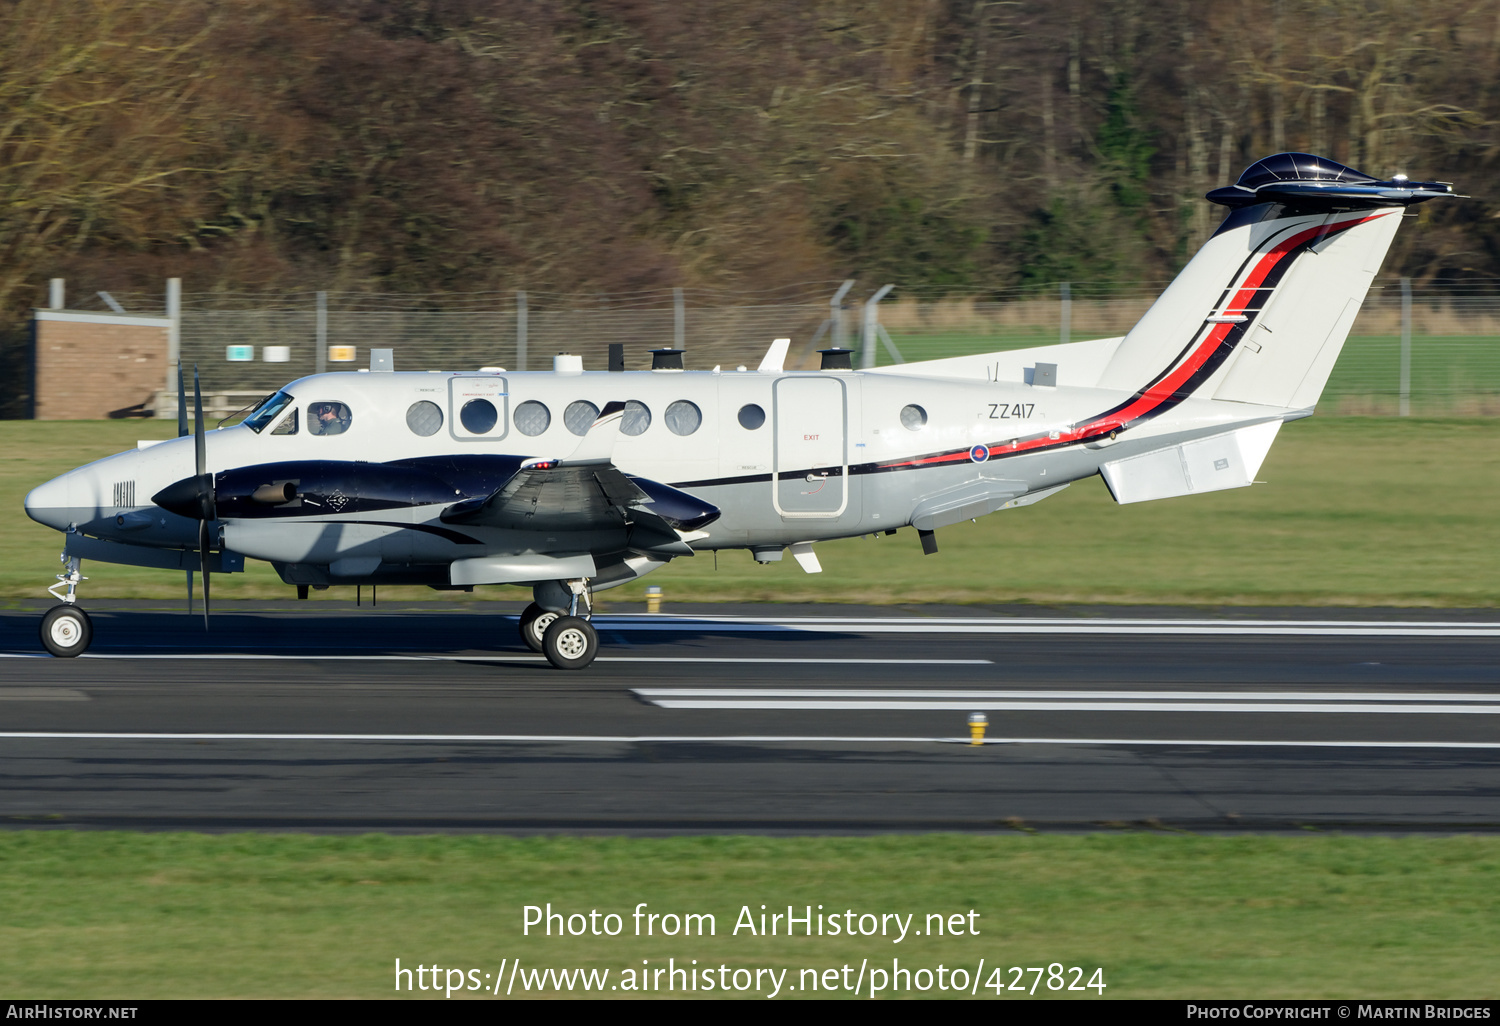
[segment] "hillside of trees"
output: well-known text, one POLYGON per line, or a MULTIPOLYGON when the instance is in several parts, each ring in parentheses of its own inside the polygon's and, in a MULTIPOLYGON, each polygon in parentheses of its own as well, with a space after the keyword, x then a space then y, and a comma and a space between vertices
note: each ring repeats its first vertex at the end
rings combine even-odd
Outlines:
POLYGON ((158 290, 163 277, 182 276, 186 290, 484 291, 615 292, 677 285, 750 290, 849 276, 923 294, 976 293, 1026 282, 1157 280, 1172 275, 1217 221, 1202 195, 1268 152, 1305 148, 1381 176, 1398 172, 1453 181, 1473 199, 1425 207, 1386 267, 1426 282, 1500 277, 1500 189, 1493 180, 1500 98, 1500 2, 1488 0, 1251 0, 1225 5, 1156 0, 310 0, 0 0, 0 309, 13 371, 26 315, 55 275, 89 289, 158 290))

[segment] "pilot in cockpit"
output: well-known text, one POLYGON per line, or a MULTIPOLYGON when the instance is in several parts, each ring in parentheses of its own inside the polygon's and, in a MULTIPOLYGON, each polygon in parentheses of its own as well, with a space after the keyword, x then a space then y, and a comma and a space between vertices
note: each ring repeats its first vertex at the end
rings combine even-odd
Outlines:
POLYGON ((347 430, 353 417, 347 405, 336 402, 317 402, 310 405, 308 429, 310 433, 316 435, 337 435, 347 430))

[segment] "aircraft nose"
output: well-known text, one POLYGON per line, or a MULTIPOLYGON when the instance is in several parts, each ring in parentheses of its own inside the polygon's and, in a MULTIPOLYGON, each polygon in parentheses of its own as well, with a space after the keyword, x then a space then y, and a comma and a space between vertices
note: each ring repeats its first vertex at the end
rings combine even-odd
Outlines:
POLYGON ((62 475, 37 487, 27 494, 24 504, 27 515, 39 523, 65 532, 71 523, 72 505, 70 498, 70 475, 62 475))

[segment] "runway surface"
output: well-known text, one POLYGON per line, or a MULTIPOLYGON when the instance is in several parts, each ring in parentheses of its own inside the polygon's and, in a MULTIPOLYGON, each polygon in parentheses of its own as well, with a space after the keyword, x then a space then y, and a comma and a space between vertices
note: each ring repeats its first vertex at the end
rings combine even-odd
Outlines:
POLYGON ((87 657, 62 661, 43 655, 35 633, 45 603, 0 612, 0 825, 128 828, 671 833, 1057 829, 1145 826, 1194 830, 1500 830, 1500 616, 1493 611, 1246 610, 670 606, 668 615, 600 615, 601 659, 585 672, 560 673, 520 645, 513 622, 520 604, 434 602, 357 608, 343 602, 222 603, 206 635, 200 619, 150 603, 89 603, 96 639, 87 657), (970 713, 987 716, 986 744, 968 745, 970 713))

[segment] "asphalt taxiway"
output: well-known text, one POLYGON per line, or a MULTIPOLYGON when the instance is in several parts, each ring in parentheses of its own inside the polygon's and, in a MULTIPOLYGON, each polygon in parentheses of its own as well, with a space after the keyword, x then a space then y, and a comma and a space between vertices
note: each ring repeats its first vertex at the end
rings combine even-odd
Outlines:
POLYGON ((83 659, 47 658, 35 637, 42 603, 0 612, 0 825, 166 829, 460 830, 620 832, 1091 829, 1140 826, 1192 829, 1500 830, 1500 617, 1492 611, 1248 610, 672 606, 666 615, 601 614, 601 658, 585 672, 557 672, 518 643, 511 604, 285 602, 219 604, 207 634, 199 618, 148 603, 90 603, 96 641, 83 659), (968 745, 971 712, 987 716, 986 744, 968 745))

